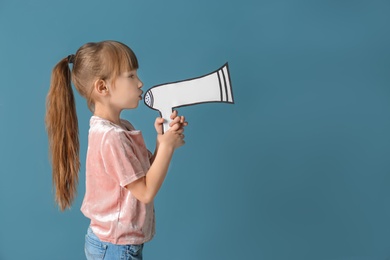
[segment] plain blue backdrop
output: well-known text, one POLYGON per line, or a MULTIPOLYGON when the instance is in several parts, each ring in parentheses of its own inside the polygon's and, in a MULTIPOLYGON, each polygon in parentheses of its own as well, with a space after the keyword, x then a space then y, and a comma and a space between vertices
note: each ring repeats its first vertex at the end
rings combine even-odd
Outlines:
MULTIPOLYGON (((157 235, 144 249, 145 259, 180 260, 210 259, 308 260, 390 260, 390 2, 386 0, 321 0, 317 1, 289 0, 187 0, 141 1, 129 0, 101 1, 0 0, 0 6, 0 220, 0 260, 73 260, 84 259, 83 247, 88 221, 79 210, 85 190, 84 166, 90 113, 84 100, 76 95, 80 129, 82 163, 78 196, 71 210, 61 213, 54 204, 46 133, 44 124, 45 100, 49 86, 51 69, 61 59, 74 52, 85 42, 113 39, 124 42, 136 52, 140 62, 139 74, 144 82, 144 90, 155 85, 199 76, 210 72, 229 62, 235 105, 212 103, 178 109, 190 122, 186 132, 186 145, 175 153, 168 177, 156 199, 157 235)), ((123 116, 143 131, 149 149, 154 150, 155 131, 152 124, 158 114, 141 103, 138 110, 124 112, 123 116)))

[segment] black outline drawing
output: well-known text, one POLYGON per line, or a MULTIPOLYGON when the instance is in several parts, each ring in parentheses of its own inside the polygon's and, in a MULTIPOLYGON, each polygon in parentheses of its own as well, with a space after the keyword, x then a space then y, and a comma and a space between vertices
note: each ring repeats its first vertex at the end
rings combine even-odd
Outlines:
MULTIPOLYGON (((218 87, 220 94, 220 100, 215 100, 215 96, 212 101, 203 101, 197 102, 187 103, 180 105, 171 107, 165 111, 170 110, 170 113, 177 108, 189 106, 206 103, 225 103, 234 104, 234 100, 229 69, 228 63, 225 63, 222 67, 208 74, 193 78, 189 79, 161 84, 154 86, 147 90, 144 97, 144 101, 145 105, 154 110, 158 111, 161 117, 165 118, 164 126, 163 128, 164 132, 169 128, 168 125, 170 121, 169 115, 164 115, 168 117, 166 118, 163 114, 158 108, 153 107, 155 100, 153 93, 153 89, 169 85, 171 86, 180 83, 187 82, 205 78, 214 74, 216 74, 219 82, 218 86, 210 86, 214 88, 218 87)), ((188 95, 192 95, 189 92, 188 95)))

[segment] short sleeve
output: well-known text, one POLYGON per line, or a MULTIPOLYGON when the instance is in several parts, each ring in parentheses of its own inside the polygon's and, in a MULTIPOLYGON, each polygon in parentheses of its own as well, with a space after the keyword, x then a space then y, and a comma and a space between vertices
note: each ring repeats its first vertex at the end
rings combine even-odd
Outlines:
POLYGON ((106 173, 114 178, 118 182, 120 186, 124 187, 130 183, 144 176, 145 176, 142 166, 140 162, 134 153, 132 148, 131 141, 126 135, 126 133, 121 131, 112 130, 107 132, 103 138, 100 149, 103 162, 106 173))

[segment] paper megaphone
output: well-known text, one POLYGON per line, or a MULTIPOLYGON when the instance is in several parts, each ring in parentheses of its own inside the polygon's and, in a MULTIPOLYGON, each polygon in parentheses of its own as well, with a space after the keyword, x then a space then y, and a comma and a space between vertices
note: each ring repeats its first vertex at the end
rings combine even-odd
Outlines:
POLYGON ((228 66, 228 62, 226 64, 217 70, 209 74, 195 78, 169 83, 154 86, 147 91, 144 98, 144 103, 152 109, 159 111, 161 117, 165 119, 163 126, 164 133, 169 129, 169 124, 171 121, 170 116, 173 110, 180 107, 213 102, 229 103, 234 104, 234 102, 228 66))

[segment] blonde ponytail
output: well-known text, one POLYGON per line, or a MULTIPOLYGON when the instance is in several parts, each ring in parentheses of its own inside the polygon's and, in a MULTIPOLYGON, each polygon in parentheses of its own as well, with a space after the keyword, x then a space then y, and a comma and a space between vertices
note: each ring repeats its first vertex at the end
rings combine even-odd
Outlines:
POLYGON ((46 101, 46 112, 45 121, 49 142, 52 167, 53 185, 55 189, 55 200, 62 212, 70 207, 76 197, 78 180, 78 174, 80 166, 79 153, 78 121, 76 113, 76 109, 73 91, 71 85, 71 74, 68 63, 68 58, 63 58, 54 68, 52 72, 50 89, 46 101))

